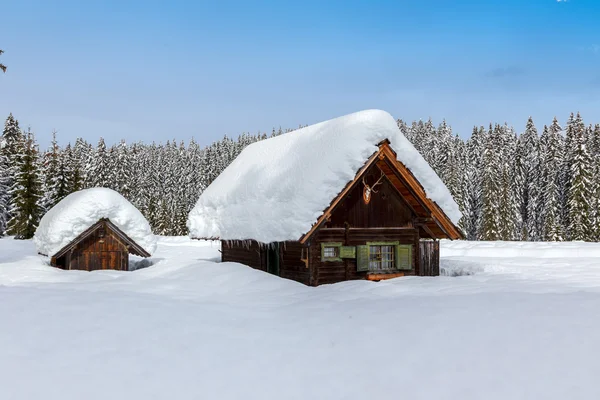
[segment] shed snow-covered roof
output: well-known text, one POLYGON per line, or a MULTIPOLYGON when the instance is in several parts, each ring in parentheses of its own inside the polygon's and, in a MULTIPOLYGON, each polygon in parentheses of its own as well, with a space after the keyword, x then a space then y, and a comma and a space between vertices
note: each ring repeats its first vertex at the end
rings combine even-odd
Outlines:
POLYGON ((92 188, 83 190, 70 194, 48 211, 41 220, 33 239, 39 253, 51 256, 55 254, 102 218, 107 218, 131 239, 150 254, 155 251, 157 239, 153 234, 148 222, 137 208, 117 192, 107 188, 92 188))
POLYGON ((445 185, 419 153, 400 131, 395 120, 389 113, 379 110, 366 110, 323 122, 249 145, 241 153, 200 196, 188 219, 189 234, 195 238, 219 238, 225 240, 239 240, 252 239, 266 243, 277 241, 297 240, 308 231, 334 199, 355 176, 357 172, 378 149, 378 144, 386 139, 397 154, 397 159, 408 168, 424 188, 427 197, 435 202, 455 225, 461 217, 459 209, 445 185))

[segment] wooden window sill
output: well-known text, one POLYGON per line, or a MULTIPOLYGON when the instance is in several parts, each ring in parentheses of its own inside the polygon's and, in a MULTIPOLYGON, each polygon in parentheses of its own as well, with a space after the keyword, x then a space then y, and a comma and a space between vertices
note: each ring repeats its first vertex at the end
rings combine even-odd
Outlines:
POLYGON ((366 276, 366 279, 372 281, 377 281, 396 278, 405 276, 404 272, 397 272, 393 271, 395 272, 368 272, 366 276))

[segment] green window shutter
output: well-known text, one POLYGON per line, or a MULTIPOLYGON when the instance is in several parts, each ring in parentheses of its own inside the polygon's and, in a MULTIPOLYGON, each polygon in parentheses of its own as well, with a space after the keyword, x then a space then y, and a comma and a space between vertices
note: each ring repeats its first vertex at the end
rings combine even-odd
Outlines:
POLYGON ((340 258, 344 259, 345 258, 356 258, 356 247, 354 246, 341 246, 340 249, 340 258))
POLYGON ((358 271, 368 271, 369 269, 369 246, 367 245, 356 246, 357 270, 358 271))
POLYGON ((412 245, 396 245, 396 268, 400 270, 413 270, 412 249, 412 245))

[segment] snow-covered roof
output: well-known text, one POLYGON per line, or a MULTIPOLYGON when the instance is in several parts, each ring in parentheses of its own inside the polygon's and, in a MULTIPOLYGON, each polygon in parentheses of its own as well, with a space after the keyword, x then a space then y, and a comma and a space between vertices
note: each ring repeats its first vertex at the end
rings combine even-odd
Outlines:
POLYGON ((331 202, 355 176, 357 172, 372 154, 378 150, 378 142, 388 139, 399 160, 411 171, 424 188, 428 198, 436 202, 453 223, 457 223, 461 216, 459 209, 447 188, 429 165, 400 131, 395 120, 389 113, 379 110, 366 110, 313 125, 249 145, 217 178, 202 194, 190 214, 187 222, 191 237, 231 240, 253 239, 266 243, 277 241, 298 240, 303 234, 307 233, 331 202))
POLYGON ((91 188, 72 193, 66 197, 47 212, 41 220, 33 239, 39 253, 51 256, 55 254, 86 230, 103 218, 107 218, 130 238, 149 253, 153 253, 156 247, 156 239, 148 222, 137 208, 117 192, 107 188, 91 188))

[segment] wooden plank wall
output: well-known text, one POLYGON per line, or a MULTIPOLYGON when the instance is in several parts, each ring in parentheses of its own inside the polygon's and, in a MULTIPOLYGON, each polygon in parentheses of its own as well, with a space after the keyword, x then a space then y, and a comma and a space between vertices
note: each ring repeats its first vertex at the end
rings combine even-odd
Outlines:
POLYGON ((266 272, 266 254, 256 241, 243 242, 239 241, 222 241, 221 252, 222 250, 222 262, 237 262, 266 272))
POLYGON ((280 243, 280 254, 281 258, 280 267, 280 277, 294 280, 307 285, 310 285, 310 271, 302 260, 302 245, 298 242, 293 242, 288 242, 280 243))
POLYGON ((413 228, 351 228, 347 229, 335 228, 324 228, 319 231, 311 245, 310 254, 311 275, 310 284, 314 286, 339 282, 347 280, 365 279, 367 272, 357 272, 356 259, 346 259, 342 261, 328 262, 321 262, 321 242, 340 242, 348 246, 363 245, 371 241, 397 241, 401 244, 413 244, 413 271, 405 271, 405 275, 419 275, 419 238, 418 231, 413 228))
POLYGON ((89 271, 103 269, 128 270, 128 251, 125 245, 107 228, 105 228, 105 237, 99 237, 99 229, 97 229, 79 243, 77 244, 72 253, 68 253, 57 261, 57 266, 68 269, 85 270, 89 271))
MULTIPOLYGON (((419 274, 419 233, 413 223, 415 216, 406 200, 402 198, 396 189, 384 178, 381 185, 376 187, 377 193, 373 193, 369 204, 365 204, 363 200, 363 185, 361 181, 349 193, 347 197, 340 202, 323 228, 319 230, 311 240, 310 259, 310 284, 314 286, 356 279, 365 279, 367 272, 356 272, 356 259, 351 259, 335 262, 320 262, 321 242, 340 242, 348 246, 362 245, 372 241, 397 241, 403 244, 413 244, 413 259, 414 271, 405 271, 405 275, 419 274)), ((366 183, 372 185, 382 176, 379 167, 373 166, 366 174, 366 183)))
POLYGON ((420 276, 439 276, 439 241, 430 241, 420 241, 419 245, 420 249, 420 276))
MULTIPOLYGON (((222 241, 222 262, 237 262, 259 270, 267 272, 267 247, 255 241, 247 242, 243 242, 231 241, 233 242, 222 241)), ((301 260, 302 256, 302 245, 298 242, 290 242, 279 242, 280 265, 279 267, 280 277, 297 281, 304 284, 309 284, 309 270, 301 260)))
MULTIPOLYGON (((329 227, 345 227, 346 223, 353 227, 403 227, 412 226, 413 214, 406 201, 400 196, 395 188, 384 178, 381 184, 375 188, 378 192, 373 194, 369 204, 365 204, 363 200, 363 186, 362 182, 358 183, 340 203, 338 204, 326 226, 329 227)), ((381 171, 374 166, 367 174, 366 180, 367 184, 373 185, 381 176, 381 171)))

